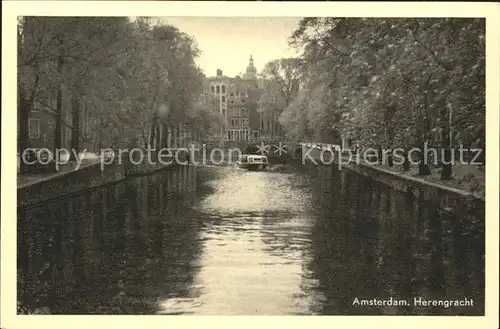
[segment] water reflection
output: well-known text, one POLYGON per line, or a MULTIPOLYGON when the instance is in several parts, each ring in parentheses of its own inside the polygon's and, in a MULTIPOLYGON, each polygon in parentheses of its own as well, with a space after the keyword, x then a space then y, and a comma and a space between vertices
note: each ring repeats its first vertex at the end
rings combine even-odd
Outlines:
POLYGON ((195 202, 192 193, 195 186, 192 181, 166 187, 171 177, 190 174, 191 180, 196 180, 195 168, 184 167, 126 181, 110 188, 99 190, 19 211, 19 243, 21 247, 19 269, 22 282, 18 287, 19 299, 24 303, 33 307, 49 306, 52 313, 146 314, 156 313, 158 309, 158 299, 168 295, 183 294, 190 286, 190 282, 196 270, 195 259, 200 250, 197 236, 199 232, 198 223, 193 221, 189 213, 190 205, 195 202))
POLYGON ((434 204, 415 199, 412 195, 397 192, 361 176, 332 168, 310 166, 295 168, 293 173, 248 172, 232 168, 197 168, 184 166, 129 180, 106 188, 28 208, 19 208, 18 299, 32 308, 48 306, 52 313, 87 314, 252 314, 271 315, 312 314, 325 315, 348 314, 451 314, 480 315, 484 310, 484 205, 466 204, 453 212, 441 209, 434 204), (455 308, 400 306, 354 306, 353 299, 396 298, 411 300, 414 296, 430 299, 473 298, 475 307, 455 308))

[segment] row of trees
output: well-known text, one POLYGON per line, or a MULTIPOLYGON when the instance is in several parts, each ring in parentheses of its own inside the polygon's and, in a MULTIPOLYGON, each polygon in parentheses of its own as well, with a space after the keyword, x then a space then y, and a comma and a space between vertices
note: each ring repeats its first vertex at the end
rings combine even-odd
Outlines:
POLYGON ((181 125, 196 135, 209 133, 214 130, 219 130, 225 121, 211 107, 211 100, 199 99, 203 91, 204 76, 194 62, 200 52, 192 38, 172 26, 152 22, 144 18, 133 19, 114 17, 21 17, 18 23, 18 86, 19 148, 21 152, 29 146, 28 117, 35 106, 55 118, 55 149, 62 147, 62 129, 67 124, 63 118, 66 111, 70 111, 73 119, 70 125, 73 148, 79 149, 79 143, 87 138, 81 132, 80 112, 84 106, 92 108, 93 134, 90 139, 97 141, 104 147, 119 147, 134 141, 139 135, 143 145, 153 144, 164 145, 167 139, 160 140, 160 136, 167 136, 169 130, 181 125), (164 129, 164 134, 160 134, 160 129, 164 129))
MULTIPOLYGON (((457 144, 485 149, 485 21, 481 19, 466 19, 438 18, 426 19, 392 18, 384 19, 340 18, 304 18, 290 39, 290 44, 303 52, 298 59, 283 59, 270 63, 265 73, 280 84, 279 92, 269 92, 267 99, 279 99, 272 104, 281 111, 281 123, 285 126, 290 139, 301 140, 332 141, 341 137, 358 143, 363 146, 380 147, 423 147, 424 143, 440 147, 445 150, 457 144), (301 88, 295 93, 287 93, 287 87, 299 82, 301 88), (271 72, 281 72, 277 77, 271 72)), ((423 166, 420 173, 428 173, 428 168, 423 166)))

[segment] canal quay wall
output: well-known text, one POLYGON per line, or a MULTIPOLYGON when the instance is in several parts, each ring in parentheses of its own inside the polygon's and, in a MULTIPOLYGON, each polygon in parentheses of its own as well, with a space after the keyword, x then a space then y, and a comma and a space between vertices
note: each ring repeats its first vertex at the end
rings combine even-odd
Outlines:
MULTIPOLYGON (((461 209, 471 207, 475 209, 484 209, 485 203, 484 199, 467 191, 457 189, 429 181, 422 178, 409 176, 402 173, 392 171, 376 166, 360 162, 348 163, 345 161, 346 164, 342 164, 342 170, 346 169, 352 172, 362 175, 387 186, 393 189, 407 194, 407 196, 411 197, 418 202, 432 202, 445 212, 450 212, 455 213, 461 209)), ((321 150, 315 149, 308 154, 319 163, 321 163, 320 158, 321 150)), ((330 166, 335 170, 339 169, 338 162, 334 161, 330 166)))
MULTIPOLYGON (((136 158, 132 164, 128 157, 124 157, 121 163, 115 162, 101 166, 100 162, 76 170, 54 175, 50 179, 40 180, 30 184, 18 185, 17 192, 19 206, 37 203, 56 198, 115 183, 134 176, 147 174, 164 169, 175 164, 165 165, 158 162, 154 164, 145 161, 139 162, 136 158)), ((396 190, 406 193, 419 201, 431 201, 436 202, 444 209, 456 209, 469 202, 484 209, 484 199, 478 197, 471 193, 428 181, 417 177, 413 177, 367 164, 359 163, 343 164, 343 168, 382 183, 396 190)), ((294 155, 291 148, 284 156, 275 156, 270 154, 270 164, 296 162, 298 157, 293 160, 294 155)), ((319 160, 321 151, 316 149, 308 154, 314 159, 319 160)), ((225 145, 227 149, 237 147, 244 153, 244 149, 249 145, 225 145)), ((179 156, 181 162, 188 159, 184 156, 179 156)), ((204 164, 196 155, 194 160, 204 164)), ((338 168, 337 164, 333 162, 332 169, 338 168)))
POLYGON ((101 163, 96 163, 79 169, 54 175, 48 179, 33 182, 29 184, 18 186, 17 191, 18 206, 23 206, 37 203, 90 189, 120 181, 127 177, 124 165, 114 164, 106 165, 101 169, 101 163))
MULTIPOLYGON (((18 206, 26 206, 78 193, 107 185, 116 183, 131 177, 145 175, 174 166, 178 166, 178 164, 162 164, 155 160, 153 164, 149 161, 141 161, 139 153, 132 154, 132 161, 125 152, 120 161, 114 161, 111 163, 102 165, 98 162, 81 167, 77 170, 70 170, 48 175, 39 175, 39 177, 31 178, 27 181, 22 179, 18 182, 17 193, 18 206)), ((237 153, 233 154, 232 159, 225 159, 222 161, 217 157, 203 161, 202 156, 207 156, 214 148, 207 145, 206 151, 205 155, 198 153, 193 160, 202 165, 209 165, 216 164, 224 166, 235 163, 237 159, 237 153), (212 159, 216 163, 210 163, 212 159)), ((241 153, 245 153, 245 149, 251 144, 245 143, 226 144, 219 148, 222 153, 227 154, 230 149, 239 148, 241 153)), ((188 162, 188 153, 184 152, 179 152, 177 159, 172 159, 172 163, 178 160, 180 164, 188 162)), ((271 155, 269 157, 271 163, 285 163, 287 157, 279 157, 271 155)), ((152 159, 156 159, 153 153, 152 159)))
MULTIPOLYGON (((54 174, 49 177, 44 177, 41 175, 40 179, 35 179, 28 183, 18 184, 17 191, 18 206, 25 206, 38 203, 57 198, 78 193, 111 184, 117 183, 128 178, 147 174, 171 167, 178 166, 174 163, 168 164, 162 164, 157 161, 154 164, 147 161, 140 162, 133 158, 133 164, 128 157, 123 157, 121 161, 115 161, 109 164, 102 165, 98 162, 86 166, 78 169, 54 174)), ((179 156, 179 160, 183 162, 187 158, 184 156, 179 156)))

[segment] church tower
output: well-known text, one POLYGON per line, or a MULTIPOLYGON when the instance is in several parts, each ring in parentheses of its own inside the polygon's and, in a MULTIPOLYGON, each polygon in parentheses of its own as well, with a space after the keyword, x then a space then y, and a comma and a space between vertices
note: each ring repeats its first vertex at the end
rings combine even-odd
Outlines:
POLYGON ((249 60, 249 64, 246 69, 246 73, 244 74, 243 78, 247 80, 253 80, 257 78, 257 70, 254 65, 254 63, 253 56, 251 55, 249 60))

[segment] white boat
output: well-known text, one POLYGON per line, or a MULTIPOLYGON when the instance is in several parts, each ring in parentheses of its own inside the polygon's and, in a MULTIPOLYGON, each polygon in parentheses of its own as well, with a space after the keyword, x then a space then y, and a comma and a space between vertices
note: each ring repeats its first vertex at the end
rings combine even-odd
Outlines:
POLYGON ((244 154, 238 159, 237 164, 239 168, 250 170, 264 170, 267 168, 268 164, 268 160, 267 156, 250 154, 244 154))

